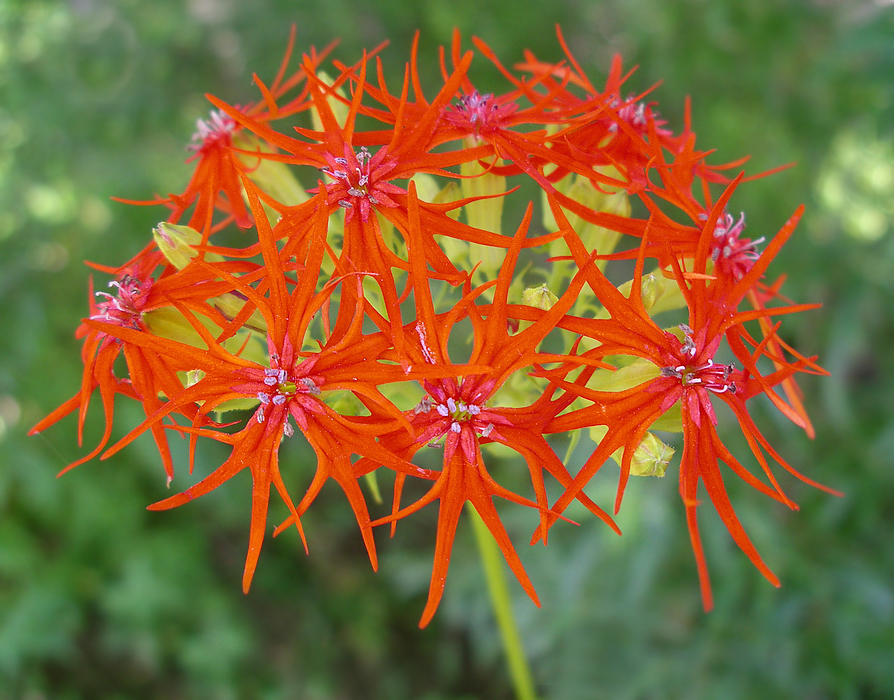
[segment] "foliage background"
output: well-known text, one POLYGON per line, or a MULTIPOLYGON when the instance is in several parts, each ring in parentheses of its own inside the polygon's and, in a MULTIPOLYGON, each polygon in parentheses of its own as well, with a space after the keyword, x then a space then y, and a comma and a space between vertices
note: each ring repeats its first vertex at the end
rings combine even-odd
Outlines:
MULTIPOLYGON (((603 75, 615 51, 640 68, 629 85, 639 91, 664 79, 654 96, 672 127, 680 127, 684 97, 690 94, 700 146, 717 148, 716 163, 752 153, 751 173, 795 160, 799 166, 739 189, 732 208, 747 211, 750 237, 774 232, 801 201, 809 205, 806 217, 773 271, 789 270, 788 295, 799 301, 822 301, 823 310, 786 320, 791 340, 803 351, 818 354, 833 376, 803 381, 819 433, 813 442, 769 413, 760 420, 784 454, 811 476, 847 493, 839 499, 787 482, 802 511, 793 514, 737 483, 729 484, 744 524, 785 586, 771 588, 705 514, 708 555, 716 591, 716 610, 703 615, 674 477, 633 483, 620 518, 620 540, 591 522, 555 533, 550 545, 522 553, 544 605, 537 610, 516 587, 517 615, 544 699, 740 698, 894 698, 894 548, 888 531, 894 515, 894 355, 894 131, 894 7, 885 0, 677 0, 621 0, 491 4, 462 0, 387 1, 364 7, 351 2, 180 0, 0 0, 0 514, 0 699, 224 698, 414 698, 428 700, 511 697, 471 535, 460 534, 443 609, 425 631, 416 629, 430 571, 433 520, 381 540, 381 573, 369 571, 350 512, 334 489, 307 520, 312 555, 305 557, 295 537, 268 542, 250 596, 239 591, 249 509, 246 478, 176 511, 150 514, 144 506, 168 494, 153 446, 141 441, 106 462, 93 462, 57 481, 55 473, 78 455, 73 419, 35 439, 23 435, 39 418, 76 391, 81 370, 72 330, 87 308, 85 259, 116 265, 141 248, 161 211, 115 204, 110 196, 140 199, 175 190, 188 180, 184 146, 206 108, 205 91, 236 102, 254 99, 250 73, 271 77, 295 21, 299 48, 342 40, 336 55, 349 62, 387 37, 386 63, 398 81, 414 30, 420 28, 423 60, 431 66, 454 26, 483 37, 509 65, 528 47, 547 60, 561 58, 552 26, 560 22, 576 56, 594 78, 603 75)), ((134 407, 121 404, 119 427, 135 421, 134 407)), ((486 83, 494 75, 483 62, 472 71, 486 83)), ((85 442, 97 439, 101 426, 96 413, 85 442)), ((518 523, 520 542, 531 524, 518 523)))

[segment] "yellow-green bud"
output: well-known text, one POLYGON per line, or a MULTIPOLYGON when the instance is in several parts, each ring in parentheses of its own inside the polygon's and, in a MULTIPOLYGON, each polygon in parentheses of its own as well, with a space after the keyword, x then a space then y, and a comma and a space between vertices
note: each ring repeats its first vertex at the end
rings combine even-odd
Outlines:
MULTIPOLYGON (((463 198, 488 196, 488 198, 469 203, 464 206, 467 222, 470 226, 495 233, 502 233, 502 214, 505 197, 501 196, 507 191, 506 176, 496 175, 489 171, 477 160, 461 164, 461 172, 463 179, 459 182, 463 198)), ((480 263, 479 271, 489 278, 498 272, 505 257, 505 251, 500 248, 470 243, 470 258, 472 265, 480 263)))
POLYGON ((489 198, 467 203, 464 208, 469 225, 495 233, 500 233, 504 197, 491 195, 503 195, 506 191, 506 177, 487 171, 477 160, 461 165, 461 173, 464 177, 460 182, 460 187, 463 197, 473 197, 490 196, 489 198))
MULTIPOLYGON (((199 348, 206 348, 207 345, 198 332, 180 311, 173 307, 163 307, 143 313, 143 319, 151 334, 199 348)), ((268 364, 267 354, 261 342, 250 337, 248 331, 242 331, 223 342, 223 347, 231 353, 237 353, 242 357, 261 364, 268 364)), ((246 397, 225 402, 213 408, 215 413, 223 413, 228 411, 252 409, 258 405, 257 399, 246 397)), ((178 374, 185 387, 189 387, 200 381, 205 376, 202 370, 192 370, 178 374)), ((203 325, 213 333, 216 327, 207 318, 199 318, 203 325)))
POLYGON ((523 304, 545 311, 549 310, 558 300, 558 297, 547 288, 546 284, 536 287, 526 288, 522 296, 523 304))
POLYGON ((186 380, 184 384, 187 388, 192 386, 199 382, 206 374, 203 370, 196 369, 194 370, 190 370, 186 372, 186 380))
MULTIPOLYGON (((631 458, 630 469, 630 476, 654 476, 661 477, 665 475, 668 464, 675 454, 675 450, 650 432, 647 432, 640 444, 635 450, 631 458)), ((607 426, 599 425, 590 428, 589 433, 592 440, 598 444, 604 438, 608 431, 607 426)), ((620 466, 623 460, 624 448, 619 448, 610 457, 620 466)))
POLYGON ((325 400, 326 404, 332 408, 338 415, 353 416, 362 415, 364 412, 364 406, 354 393, 346 390, 326 391, 325 400))
MULTIPOLYGON (((623 217, 629 217, 631 213, 631 203, 625 190, 614 190, 609 186, 601 184, 598 190, 589 179, 578 175, 574 178, 565 178, 556 186, 561 192, 594 212, 602 212, 616 214, 623 217)), ((589 222, 572 212, 565 212, 568 221, 588 250, 597 252, 604 255, 613 252, 622 234, 589 222)), ((567 254, 561 239, 550 244, 549 256, 559 256, 567 254)), ((544 223, 548 229, 555 229, 557 224, 548 206, 544 206, 544 223)), ((620 179, 619 174, 613 169, 606 169, 605 174, 620 179)), ((600 268, 604 267, 606 261, 599 261, 600 268)))
POLYGON ((206 344, 196 330, 180 311, 173 307, 162 307, 143 313, 143 319, 150 332, 154 335, 196 347, 205 348, 206 344))
MULTIPOLYGON (((193 246, 200 245, 202 237, 199 232, 187 226, 162 222, 152 232, 157 245, 168 261, 179 270, 185 268, 191 260, 199 254, 193 246)), ((173 309, 159 309, 165 313, 157 314, 152 322, 156 324, 159 330, 150 329, 156 334, 193 345, 198 336, 185 318, 173 309)), ((209 299, 209 302, 227 318, 232 320, 240 312, 246 303, 244 298, 232 293, 228 293, 209 299)), ((266 323, 261 312, 255 311, 246 323, 245 327, 262 332, 266 332, 266 323)), ((219 254, 208 253, 204 256, 207 262, 220 262, 225 259, 219 254)))
MULTIPOLYGON (((417 173, 412 180, 417 183, 417 191, 420 199, 435 204, 444 204, 460 200, 463 196, 461 187, 456 181, 452 180, 439 189, 439 183, 433 176, 423 173, 417 173)), ((443 236, 439 242, 445 254, 452 263, 460 269, 469 266, 469 258, 470 242, 447 236, 443 236)), ((445 212, 447 216, 454 220, 458 220, 462 210, 458 207, 445 212)))
MULTIPOLYGON (((234 319, 242 310, 247 302, 245 298, 233 293, 227 293, 214 297, 208 300, 223 316, 229 320, 234 319)), ((266 320, 261 312, 256 308, 249 317, 243 324, 244 328, 266 334, 267 328, 266 320)))
MULTIPOLYGON (((153 231, 153 237, 159 249, 164 255, 168 262, 179 270, 184 268, 189 264, 190 260, 199 254, 195 247, 201 244, 202 234, 189 226, 162 222, 153 231)), ((221 256, 209 253, 205 257, 206 261, 213 262, 224 260, 221 256)))
POLYGON ((647 432, 642 441, 635 451, 630 463, 630 476, 652 476, 661 477, 665 476, 667 466, 675 454, 675 450, 650 432, 647 432))
POLYGON ((369 488, 374 502, 378 505, 382 504, 383 500, 377 479, 377 473, 375 470, 364 475, 364 478, 369 488))
MULTIPOLYGON (((457 201, 463 197, 462 189, 456 181, 450 180, 442 187, 435 177, 427 173, 415 173, 411 180, 415 183, 419 200, 438 204, 442 204, 457 201)), ((461 209, 457 208, 447 212, 448 217, 458 221, 461 209)))
MULTIPOLYGON (((143 319, 151 334, 198 348, 206 348, 207 344, 189 320, 175 307, 162 307, 143 313, 143 319)), ((268 362, 263 345, 259 340, 251 339, 249 331, 242 330, 223 342, 223 348, 232 353, 237 353, 242 357, 263 364, 268 362)), ((206 327, 212 335, 221 330, 206 317, 199 316, 198 318, 202 325, 206 327)))
MULTIPOLYGON (((673 279, 653 274, 648 274, 643 276, 641 283, 641 299, 646 312, 653 315, 669 310, 685 308, 686 302, 677 282, 673 279)), ((620 292, 629 298, 632 288, 632 279, 618 287, 620 292)))

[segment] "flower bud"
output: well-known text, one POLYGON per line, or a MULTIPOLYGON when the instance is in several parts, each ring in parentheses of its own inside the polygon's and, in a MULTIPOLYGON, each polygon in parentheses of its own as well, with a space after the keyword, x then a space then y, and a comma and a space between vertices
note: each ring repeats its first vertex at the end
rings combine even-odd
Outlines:
POLYGON ((667 467, 676 451, 652 433, 648 431, 642 441, 635 451, 630 463, 630 476, 650 476, 661 477, 665 476, 667 467))
MULTIPOLYGON (((647 432, 640 444, 635 450, 631 458, 630 471, 630 476, 652 476, 661 477, 665 475, 668 464, 675 454, 675 450, 652 433, 647 432)), ((607 426, 598 425, 590 428, 589 432, 591 439, 598 443, 604 438, 608 431, 607 426)), ((624 448, 619 448, 610 457, 620 466, 623 461, 624 448)))
POLYGON ((197 331, 178 309, 172 307, 162 307, 143 313, 143 320, 149 330, 153 335, 163 338, 172 340, 195 347, 205 347, 206 345, 197 331))
MULTIPOLYGON (((651 315, 655 315, 664 311, 676 309, 685 308, 686 302, 677 282, 673 279, 662 276, 659 277, 653 274, 647 274, 642 277, 641 284, 641 298, 645 311, 651 315)), ((631 293, 633 279, 617 287, 625 297, 629 298, 631 293)))
MULTIPOLYGON (((229 320, 234 319, 242 310, 246 303, 245 298, 235 293, 226 293, 209 299, 209 301, 223 316, 229 320)), ((263 315, 259 310, 255 309, 249 317, 243 324, 243 328, 262 333, 267 333, 267 325, 266 320, 263 315)))
MULTIPOLYGON (((462 189, 458 183, 452 180, 448 181, 446 185, 439 188, 439 182, 432 176, 425 173, 416 173, 413 178, 420 200, 426 201, 436 204, 442 204, 459 201, 463 196, 462 189)), ((469 256, 470 242, 444 235, 439 242, 445 254, 458 268, 469 267, 469 256)), ((460 218, 461 208, 457 207, 446 212, 447 216, 456 221, 460 218)))
MULTIPOLYGON (((460 186, 463 197, 488 197, 464 205, 467 222, 470 226, 494 233, 502 233, 502 212, 507 185, 505 176, 493 174, 477 161, 461 164, 462 179, 460 186)), ((497 274, 505 257, 505 251, 501 248, 470 243, 471 264, 481 263, 479 269, 486 277, 497 274)))
MULTIPOLYGON (((613 190, 610 186, 602 184, 598 190, 588 178, 577 176, 573 178, 566 178, 557 184, 557 189, 570 198, 575 200, 592 211, 610 213, 629 218, 631 212, 631 203, 625 190, 613 190)), ((604 255, 612 253, 621 237, 621 233, 594 224, 571 212, 566 212, 567 220, 588 250, 604 255)), ((560 239, 550 244, 549 256, 559 256, 567 254, 560 239)), ((544 224, 549 229, 555 229, 557 224, 548 206, 544 206, 544 224)), ((605 174, 615 177, 620 175, 613 169, 608 169, 605 174)), ((600 270, 604 268, 606 261, 599 261, 600 270)))
POLYGON ((522 296, 523 304, 546 311, 550 309, 558 300, 558 297, 548 289, 545 284, 537 287, 526 288, 522 296))
MULTIPOLYGON (((162 307, 143 313, 143 320, 150 332, 154 335, 198 348, 206 348, 207 344, 189 320, 175 307, 162 307)), ((269 362, 262 342, 251 337, 250 331, 244 329, 222 342, 224 349, 247 359, 260 363, 269 362)), ((204 317, 196 317, 213 335, 221 331, 212 321, 204 317)))
POLYGON ((651 429, 660 431, 680 433, 683 431, 681 405, 678 401, 654 421, 650 427, 651 429))
MULTIPOLYGON (((547 285, 544 284, 537 287, 526 288, 522 293, 522 300, 523 304, 545 311, 547 311, 558 301, 558 297, 548 289, 547 285)), ((518 323, 518 331, 524 330, 533 325, 533 321, 521 320, 518 323)))
MULTIPOLYGON (((171 265, 180 270, 186 267, 192 258, 196 257, 199 253, 194 246, 199 246, 202 241, 202 234, 189 226, 169 223, 170 222, 161 222, 153 231, 153 237, 159 249, 171 265)), ((206 261, 213 262, 224 260, 221 256, 209 253, 205 257, 206 261)))

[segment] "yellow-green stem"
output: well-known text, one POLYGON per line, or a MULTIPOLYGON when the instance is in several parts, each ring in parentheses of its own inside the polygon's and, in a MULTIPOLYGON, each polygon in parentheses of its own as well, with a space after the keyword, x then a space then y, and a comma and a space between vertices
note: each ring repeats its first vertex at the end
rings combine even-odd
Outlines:
POLYGON ((468 508, 472 519, 476 540, 481 557, 496 618, 501 635, 509 669, 517 700, 537 700, 534 684, 514 618, 506 578, 502 554, 483 520, 469 503, 468 508))

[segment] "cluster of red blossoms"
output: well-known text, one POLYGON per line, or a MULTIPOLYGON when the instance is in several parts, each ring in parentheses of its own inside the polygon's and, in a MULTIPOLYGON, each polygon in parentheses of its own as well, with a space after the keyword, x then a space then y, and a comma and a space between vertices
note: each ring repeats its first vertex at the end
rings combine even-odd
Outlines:
POLYGON ((114 276, 107 291, 90 294, 90 315, 81 324, 83 379, 79 392, 36 426, 34 433, 77 411, 80 434, 97 388, 106 419, 100 444, 68 468, 116 452, 145 432, 152 433, 170 484, 175 472, 168 440, 172 433, 189 438, 192 471, 197 444, 208 438, 231 446, 229 458, 192 487, 149 507, 166 510, 209 492, 246 468, 252 473, 251 522, 243 586, 248 591, 268 529, 268 506, 274 489, 290 513, 277 531, 295 526, 304 540, 302 517, 330 478, 339 484, 351 506, 373 567, 378 566, 373 528, 401 520, 439 501, 432 582, 420 625, 429 623, 442 596, 459 515, 466 502, 479 513, 525 591, 538 600, 495 505, 496 496, 538 514, 533 540, 546 542, 549 530, 575 500, 616 531, 612 517, 587 495, 586 487, 610 457, 621 466, 615 513, 630 476, 663 475, 674 452, 653 431, 682 433, 679 486, 707 609, 712 599, 696 516, 700 483, 737 545, 772 583, 779 584, 745 533, 726 494, 722 473, 728 470, 768 496, 795 509, 774 476, 774 464, 806 481, 768 443, 749 414, 748 401, 763 395, 810 436, 812 432, 794 377, 823 370, 780 338, 778 317, 815 307, 787 301, 766 276, 770 263, 796 227, 801 208, 769 240, 745 238, 745 217, 731 214, 727 205, 744 178, 724 175, 742 162, 709 166, 686 117, 681 133, 672 132, 644 96, 626 93, 620 59, 615 59, 603 88, 595 87, 558 36, 567 60, 548 64, 529 54, 511 71, 477 38, 473 46, 506 77, 506 93, 477 91, 468 74, 476 52, 462 50, 459 35, 441 55, 442 88, 428 99, 418 79, 415 44, 399 92, 387 86, 377 49, 353 65, 321 67, 329 52, 305 54, 298 71, 288 72, 292 44, 273 83, 256 82, 262 96, 256 104, 238 107, 210 97, 214 110, 194 134, 194 174, 183 192, 152 201, 170 209, 149 246, 120 268, 96 268, 114 276), (718 437, 715 409, 724 404, 735 417, 763 476, 759 479, 718 437), (146 420, 112 445, 114 402, 118 394, 143 404, 146 420), (317 454, 316 469, 280 462, 279 447, 300 432, 317 454), (556 451, 556 433, 591 453, 572 473, 556 451), (368 503, 384 481, 393 494, 390 508, 368 503), (300 500, 292 498, 285 481, 303 483, 300 500))

